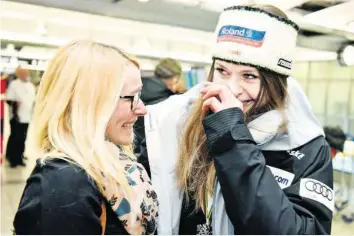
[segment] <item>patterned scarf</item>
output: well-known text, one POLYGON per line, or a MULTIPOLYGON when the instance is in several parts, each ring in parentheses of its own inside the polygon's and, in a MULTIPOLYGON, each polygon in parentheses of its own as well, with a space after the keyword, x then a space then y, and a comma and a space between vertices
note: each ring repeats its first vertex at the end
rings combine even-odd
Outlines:
POLYGON ((126 177, 131 188, 131 194, 128 199, 126 194, 121 187, 118 187, 118 191, 114 188, 108 185, 104 185, 105 196, 109 202, 112 208, 128 233, 133 235, 154 234, 157 228, 158 216, 158 206, 157 193, 153 190, 151 181, 144 167, 128 156, 116 146, 109 142, 108 147, 112 153, 120 153, 119 160, 125 168, 126 173, 126 177))

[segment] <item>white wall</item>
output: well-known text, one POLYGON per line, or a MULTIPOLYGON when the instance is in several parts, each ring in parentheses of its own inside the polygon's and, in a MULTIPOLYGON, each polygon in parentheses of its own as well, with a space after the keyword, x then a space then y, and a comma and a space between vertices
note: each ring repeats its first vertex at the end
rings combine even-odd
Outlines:
POLYGON ((350 131, 353 136, 354 134, 354 66, 348 67, 339 66, 336 61, 314 61, 312 62, 307 62, 295 63, 294 68, 293 75, 301 84, 305 90, 313 107, 314 111, 320 120, 324 125, 339 125, 346 131, 350 131))

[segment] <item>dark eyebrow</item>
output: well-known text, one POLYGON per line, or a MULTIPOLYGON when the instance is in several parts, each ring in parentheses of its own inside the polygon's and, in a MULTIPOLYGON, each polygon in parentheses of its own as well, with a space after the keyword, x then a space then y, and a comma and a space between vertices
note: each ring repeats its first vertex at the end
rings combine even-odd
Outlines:
MULTIPOLYGON (((243 71, 243 69, 239 72, 244 73, 252 73, 257 75, 260 76, 260 73, 256 70, 258 69, 247 69, 249 68, 245 69, 243 71)), ((220 63, 216 62, 215 61, 215 66, 216 66, 220 67, 226 71, 229 71, 229 69, 225 66, 220 63)))
POLYGON ((255 70, 253 70, 245 69, 247 70, 243 70, 242 73, 252 73, 258 75, 260 75, 260 73, 255 70))
POLYGON ((221 64, 217 62, 216 61, 215 65, 220 67, 225 70, 228 70, 226 67, 221 64))

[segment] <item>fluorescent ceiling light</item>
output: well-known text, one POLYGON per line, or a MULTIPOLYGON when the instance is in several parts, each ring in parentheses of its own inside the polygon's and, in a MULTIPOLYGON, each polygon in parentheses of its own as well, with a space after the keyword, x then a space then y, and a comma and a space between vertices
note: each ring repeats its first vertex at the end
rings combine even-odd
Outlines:
POLYGON ((354 45, 346 45, 338 52, 338 56, 339 62, 341 65, 348 66, 353 66, 354 64, 354 45))
POLYGON ((140 2, 144 3, 149 2, 149 0, 137 0, 140 2))

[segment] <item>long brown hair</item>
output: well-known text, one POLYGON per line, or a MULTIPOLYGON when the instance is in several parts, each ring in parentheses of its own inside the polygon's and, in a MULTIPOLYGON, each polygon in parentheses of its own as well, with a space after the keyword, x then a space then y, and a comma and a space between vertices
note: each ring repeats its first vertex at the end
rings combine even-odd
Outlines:
MULTIPOLYGON (((201 208, 205 210, 205 198, 206 194, 213 194, 213 188, 215 177, 215 169, 213 159, 208 149, 202 122, 207 113, 202 111, 203 100, 201 96, 194 106, 186 121, 186 126, 180 144, 180 149, 176 172, 178 184, 186 196, 188 202, 190 198, 196 201, 196 210, 201 208)), ((287 94, 287 87, 286 76, 264 69, 259 69, 261 77, 261 89, 257 101, 249 111, 245 114, 246 122, 249 122, 261 114, 274 109, 283 110, 287 94)), ((281 17, 287 18, 287 16, 279 9, 270 5, 251 4, 247 6, 259 8, 281 17)), ((215 59, 214 58, 207 81, 213 81, 215 59)))

